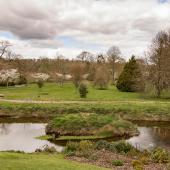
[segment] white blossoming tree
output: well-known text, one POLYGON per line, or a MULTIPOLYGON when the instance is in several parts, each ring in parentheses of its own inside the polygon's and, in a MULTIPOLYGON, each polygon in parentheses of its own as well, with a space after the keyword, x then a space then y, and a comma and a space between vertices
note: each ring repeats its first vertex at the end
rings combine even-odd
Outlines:
POLYGON ((13 84, 18 84, 18 83, 20 79, 20 74, 17 69, 8 69, 6 70, 1 70, 0 73, 0 84, 2 85, 6 85, 8 87, 9 84, 15 85, 13 84))

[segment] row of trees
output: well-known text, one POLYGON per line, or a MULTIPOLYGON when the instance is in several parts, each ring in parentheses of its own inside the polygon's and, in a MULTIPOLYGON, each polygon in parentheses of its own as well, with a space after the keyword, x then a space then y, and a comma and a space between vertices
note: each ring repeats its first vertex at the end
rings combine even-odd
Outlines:
POLYGON ((126 63, 122 56, 120 50, 117 46, 113 46, 104 54, 99 54, 95 55, 89 52, 85 51, 78 55, 75 60, 70 60, 66 59, 61 55, 56 57, 56 59, 41 58, 32 60, 33 59, 24 59, 19 55, 17 55, 8 50, 11 45, 10 43, 6 41, 0 43, 0 65, 1 69, 17 68, 20 74, 27 78, 29 81, 30 73, 46 73, 51 77, 51 81, 61 81, 63 84, 67 77, 71 77, 71 79, 76 88, 79 88, 83 80, 93 81, 94 86, 100 89, 106 89, 110 83, 115 84, 118 89, 122 91, 134 92, 139 91, 144 91, 149 83, 155 90, 157 97, 161 97, 162 91, 169 89, 170 85, 170 31, 160 31, 153 40, 145 59, 140 58, 136 58, 133 55, 130 60, 126 63))

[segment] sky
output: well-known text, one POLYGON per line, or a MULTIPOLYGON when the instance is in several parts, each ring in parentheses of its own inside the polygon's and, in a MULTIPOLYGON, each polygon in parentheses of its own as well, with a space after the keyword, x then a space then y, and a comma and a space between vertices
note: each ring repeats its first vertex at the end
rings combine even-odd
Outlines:
POLYGON ((170 0, 89 0, 0 0, 0 40, 9 40, 12 45, 11 50, 16 53, 22 55, 26 58, 51 57, 55 57, 61 54, 68 58, 74 58, 83 51, 88 51, 94 53, 106 53, 109 47, 113 46, 117 46, 120 48, 123 57, 128 58, 133 54, 141 57, 148 48, 157 32, 161 30, 165 30, 170 28, 170 0))

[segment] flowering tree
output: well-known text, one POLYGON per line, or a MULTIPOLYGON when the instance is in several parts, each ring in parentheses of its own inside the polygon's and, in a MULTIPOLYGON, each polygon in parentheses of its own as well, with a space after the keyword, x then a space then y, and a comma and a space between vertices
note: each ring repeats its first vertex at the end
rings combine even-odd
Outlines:
POLYGON ((48 74, 42 73, 34 73, 36 74, 32 74, 32 76, 35 80, 36 82, 42 80, 40 81, 44 81, 43 82, 48 80, 50 76, 48 74))
POLYGON ((19 82, 20 78, 20 74, 17 69, 8 69, 6 70, 1 70, 0 73, 0 83, 1 85, 5 85, 6 84, 7 88, 9 84, 17 84, 19 82))

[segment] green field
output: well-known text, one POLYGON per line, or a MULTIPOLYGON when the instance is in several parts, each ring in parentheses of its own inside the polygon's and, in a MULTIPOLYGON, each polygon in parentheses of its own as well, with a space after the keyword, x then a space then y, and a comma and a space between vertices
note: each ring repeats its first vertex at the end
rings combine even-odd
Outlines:
POLYGON ((78 92, 75 88, 72 83, 65 83, 63 87, 58 86, 56 83, 45 83, 45 86, 41 89, 38 88, 36 84, 29 84, 23 87, 0 87, 0 94, 4 94, 7 101, 4 101, 2 98, 0 101, 0 117, 2 113, 5 116, 9 115, 13 116, 26 117, 32 117, 33 115, 39 117, 53 117, 59 113, 78 113, 82 112, 97 113, 106 113, 110 112, 123 114, 124 117, 132 119, 137 118, 135 119, 151 120, 155 121, 160 120, 166 121, 166 120, 170 121, 170 99, 160 99, 150 98, 138 93, 119 92, 114 86, 110 86, 107 90, 100 90, 93 88, 93 86, 89 84, 88 88, 89 92, 86 99, 81 99, 78 92), (42 100, 45 103, 41 103, 42 100), (13 101, 8 101, 10 99, 13 101), (40 94, 40 97, 37 96, 40 94))
POLYGON ((107 170, 104 168, 102 168, 86 164, 78 163, 64 159, 63 155, 55 154, 47 154, 43 153, 37 154, 36 153, 30 154, 16 153, 4 152, 0 152, 0 170, 107 170))
MULTIPOLYGON (((28 84, 27 86, 23 87, 7 87, 9 88, 4 87, 0 87, 0 93, 5 95, 6 100, 7 99, 17 99, 36 100, 82 100, 79 96, 78 90, 76 90, 72 83, 67 83, 62 87, 61 87, 55 83, 45 83, 44 87, 41 89, 38 88, 36 84, 28 84), (40 94, 40 97, 37 96, 40 94)), ((87 99, 84 100, 138 100, 142 99, 140 94, 136 93, 129 93, 119 92, 114 86, 110 86, 107 90, 101 90, 93 88, 91 84, 88 87, 89 94, 88 92, 87 99)))

